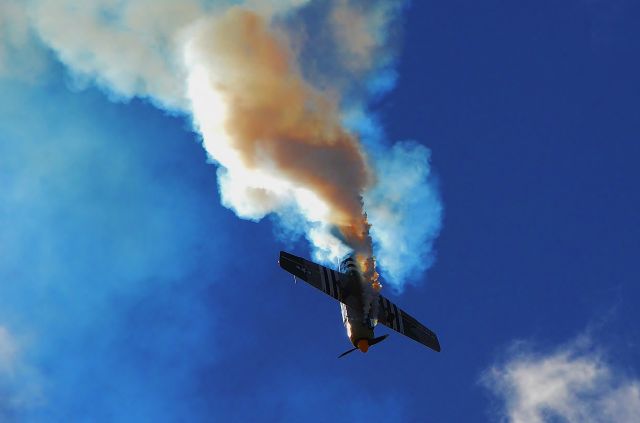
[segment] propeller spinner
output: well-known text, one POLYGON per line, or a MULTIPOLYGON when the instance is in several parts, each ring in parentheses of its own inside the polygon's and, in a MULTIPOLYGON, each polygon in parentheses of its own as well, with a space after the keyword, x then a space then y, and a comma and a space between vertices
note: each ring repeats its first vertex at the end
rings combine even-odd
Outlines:
POLYGON ((385 335, 375 338, 369 340, 365 339, 360 339, 358 342, 356 347, 345 352, 337 357, 340 358, 356 350, 360 349, 363 353, 368 351, 369 347, 381 342, 389 336, 386 333, 385 335))

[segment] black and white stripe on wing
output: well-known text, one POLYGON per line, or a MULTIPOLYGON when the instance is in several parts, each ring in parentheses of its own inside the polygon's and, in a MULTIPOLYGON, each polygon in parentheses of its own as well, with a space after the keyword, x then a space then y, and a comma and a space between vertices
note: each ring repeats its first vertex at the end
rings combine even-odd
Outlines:
POLYGON ((336 299, 341 300, 341 293, 339 285, 339 280, 336 272, 323 266, 318 266, 319 272, 320 274, 322 290, 329 295, 336 299))

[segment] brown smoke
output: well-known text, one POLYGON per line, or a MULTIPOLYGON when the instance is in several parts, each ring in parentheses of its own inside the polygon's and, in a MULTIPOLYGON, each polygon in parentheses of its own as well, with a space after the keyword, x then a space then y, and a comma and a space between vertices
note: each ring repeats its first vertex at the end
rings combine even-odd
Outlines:
MULTIPOLYGON (((368 112, 368 101, 392 88, 400 17, 405 2, 394 0, 241 0, 230 2, 199 0, 97 0, 81 2, 74 0, 0 0, 0 75, 40 80, 49 62, 59 62, 68 68, 70 78, 84 86, 92 81, 116 99, 144 98, 162 109, 191 118, 210 159, 216 162, 221 203, 242 218, 257 221, 269 215, 277 215, 285 234, 305 235, 312 244, 313 259, 329 264, 354 249, 366 278, 376 280, 368 222, 375 225, 376 251, 387 281, 401 289, 409 275, 421 274, 433 261, 432 247, 441 227, 442 205, 430 177, 429 150, 417 143, 398 143, 390 148, 379 144, 374 163, 364 155, 357 139, 340 123, 343 118, 363 130, 378 123, 368 112), (360 195, 364 194, 369 219, 362 213, 360 195), (372 168, 380 175, 374 182, 372 168)), ((375 136, 366 143, 376 143, 375 136)))
POLYGON ((206 29, 198 41, 198 47, 218 70, 213 83, 224 99, 227 109, 226 131, 231 139, 231 145, 248 169, 264 169, 314 193, 327 204, 330 210, 330 221, 340 232, 346 244, 362 257, 363 263, 369 263, 370 275, 374 274, 369 226, 362 208, 361 193, 372 183, 372 174, 358 140, 341 125, 339 113, 339 98, 337 93, 320 91, 305 80, 297 64, 295 52, 291 49, 284 32, 273 27, 260 15, 242 8, 233 8, 206 29))

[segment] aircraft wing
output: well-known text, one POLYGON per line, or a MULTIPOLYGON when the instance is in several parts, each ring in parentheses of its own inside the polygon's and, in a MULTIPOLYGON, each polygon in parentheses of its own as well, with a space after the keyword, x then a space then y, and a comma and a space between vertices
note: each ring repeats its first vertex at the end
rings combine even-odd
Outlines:
POLYGON ((337 300, 348 305, 352 305, 349 296, 343 290, 341 284, 340 279, 346 277, 346 275, 305 259, 285 252, 281 250, 279 262, 280 267, 297 277, 307 282, 311 285, 337 300))
POLYGON ((379 297, 379 305, 378 322, 438 352, 441 350, 436 334, 399 308, 386 298, 381 295, 379 297))

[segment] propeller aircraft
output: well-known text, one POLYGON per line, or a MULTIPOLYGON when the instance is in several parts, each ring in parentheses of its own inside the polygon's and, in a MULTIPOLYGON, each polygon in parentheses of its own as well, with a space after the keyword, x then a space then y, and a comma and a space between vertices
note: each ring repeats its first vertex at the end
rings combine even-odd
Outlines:
POLYGON ((358 349, 364 353, 372 346, 382 342, 389 334, 374 337, 375 326, 380 323, 438 352, 441 348, 436 334, 380 294, 371 287, 370 281, 365 281, 357 261, 352 255, 345 258, 340 264, 338 272, 313 262, 286 252, 280 251, 279 266, 296 277, 301 279, 340 302, 343 322, 350 340, 354 347, 338 356, 342 357, 358 349))

